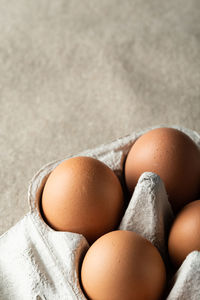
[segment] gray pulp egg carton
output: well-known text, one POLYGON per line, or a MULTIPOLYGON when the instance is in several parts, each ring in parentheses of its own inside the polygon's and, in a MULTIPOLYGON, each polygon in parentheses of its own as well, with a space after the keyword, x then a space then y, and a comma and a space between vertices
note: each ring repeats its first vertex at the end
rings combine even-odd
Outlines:
MULTIPOLYGON (((30 207, 30 212, 23 217, 18 223, 0 237, 0 300, 6 300, 10 299, 19 300, 27 300, 31 299, 42 300, 86 299, 81 289, 79 279, 80 263, 89 246, 87 240, 80 234, 65 232, 54 231, 44 222, 40 213, 40 200, 43 188, 50 173, 62 160, 46 164, 34 177, 30 184, 28 192, 28 199, 30 207)), ((141 175, 128 206, 122 218, 119 229, 134 231, 146 238, 150 241, 157 247, 168 266, 167 250, 167 234, 174 217, 168 199, 164 185, 160 177, 153 173, 147 172, 141 175)), ((169 300, 182 299, 182 300, 195 299, 200 299, 200 252, 195 251, 189 254, 179 269, 175 274, 168 272, 169 276, 167 289, 165 298, 169 300)), ((109 144, 103 145, 95 149, 89 150, 79 154, 96 158, 108 165, 114 171, 121 181, 123 177, 123 165, 127 154, 135 140, 141 135, 152 128, 120 138, 109 144)), ((183 131, 187 134, 200 146, 200 136, 195 132, 187 129, 171 126, 183 131)))

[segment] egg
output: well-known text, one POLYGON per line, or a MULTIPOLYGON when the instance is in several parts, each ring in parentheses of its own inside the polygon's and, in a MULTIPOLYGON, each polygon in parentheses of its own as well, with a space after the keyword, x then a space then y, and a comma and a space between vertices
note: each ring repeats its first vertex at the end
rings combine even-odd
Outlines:
POLYGON ((96 159, 89 157, 80 156, 65 160, 54 169, 48 178, 42 194, 41 205, 42 214, 47 224, 54 229, 60 231, 66 231, 83 234, 90 244, 104 234, 116 228, 118 224, 123 211, 123 191, 119 179, 115 174, 108 166, 96 159))
POLYGON ((163 181, 171 204, 174 212, 176 212, 181 209, 184 205, 193 200, 197 199, 200 193, 200 151, 198 147, 192 139, 184 133, 176 129, 170 128, 157 128, 147 132, 136 140, 129 152, 125 164, 125 180, 129 191, 132 193, 141 174, 146 171, 153 172, 160 176, 163 181))
POLYGON ((96 300, 148 300, 153 300, 160 299, 164 289, 166 280, 166 275, 164 263, 158 251, 150 242, 134 232, 117 230, 117 231, 110 232, 101 237, 90 247, 83 260, 81 271, 81 282, 86 295, 89 299, 96 300))
POLYGON ((178 215, 175 220, 171 228, 168 241, 168 245, 169 255, 171 260, 175 267, 179 267, 182 263, 188 254, 193 251, 196 250, 200 251, 200 200, 197 200, 190 203, 183 208, 178 215))

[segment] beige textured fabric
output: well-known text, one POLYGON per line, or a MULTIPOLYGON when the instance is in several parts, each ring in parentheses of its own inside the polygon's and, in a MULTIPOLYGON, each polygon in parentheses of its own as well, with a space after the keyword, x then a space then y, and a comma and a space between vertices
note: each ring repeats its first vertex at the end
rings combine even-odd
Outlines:
POLYGON ((28 184, 34 173, 44 164, 101 144, 110 142, 116 138, 140 129, 159 124, 175 124, 200 131, 200 22, 200 2, 196 0, 171 0, 167 1, 153 0, 132 0, 128 1, 106 0, 97 1, 59 0, 9 1, 1 0, 0 5, 0 184, 0 234, 6 230, 28 211, 27 198, 28 184))

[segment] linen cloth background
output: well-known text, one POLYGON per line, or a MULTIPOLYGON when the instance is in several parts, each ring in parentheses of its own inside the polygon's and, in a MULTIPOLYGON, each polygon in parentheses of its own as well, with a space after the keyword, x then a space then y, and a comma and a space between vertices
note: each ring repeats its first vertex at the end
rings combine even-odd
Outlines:
POLYGON ((113 140, 130 133, 154 125, 179 125, 200 132, 200 1, 196 0, 129 0, 97 0, 40 0, 28 1, 0 0, 0 205, 0 234, 12 226, 28 211, 27 198, 27 190, 30 179, 39 168, 50 161, 62 158, 113 140))

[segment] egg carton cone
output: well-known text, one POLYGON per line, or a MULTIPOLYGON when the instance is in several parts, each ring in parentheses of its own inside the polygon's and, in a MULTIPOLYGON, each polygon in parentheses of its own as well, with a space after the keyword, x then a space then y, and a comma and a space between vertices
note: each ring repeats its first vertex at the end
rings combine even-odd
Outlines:
MULTIPOLYGON (((56 231, 50 228, 44 221, 40 212, 40 201, 44 185, 50 173, 56 166, 70 157, 49 163, 39 170, 30 183, 28 191, 28 199, 30 210, 18 223, 0 237, 0 300, 33 300, 86 299, 82 291, 79 276, 82 259, 90 246, 84 236, 76 233, 56 231)), ((154 173, 144 172, 141 176, 123 216, 118 229, 134 231, 147 239, 156 246, 164 260, 168 271, 168 287, 165 298, 169 300, 182 299, 200 299, 200 253, 196 251, 189 254, 176 274, 171 273, 167 255, 167 235, 174 218, 164 185, 160 177, 154 173)), ((120 138, 112 142, 90 150, 85 151, 75 156, 90 156, 103 162, 115 172, 124 187, 123 169, 126 156, 136 139, 144 133, 151 129, 164 126, 155 126, 120 138)), ((194 131, 176 126, 169 126, 187 133, 200 147, 200 136, 194 131)))

